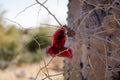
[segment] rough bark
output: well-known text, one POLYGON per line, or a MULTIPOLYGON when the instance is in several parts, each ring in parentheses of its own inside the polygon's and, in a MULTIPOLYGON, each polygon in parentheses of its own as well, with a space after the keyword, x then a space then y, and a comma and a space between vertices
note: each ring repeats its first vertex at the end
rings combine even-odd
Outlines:
POLYGON ((72 60, 65 59, 64 75, 65 79, 66 80, 120 80, 120 0, 69 0, 68 9, 68 17, 67 19, 68 23, 68 27, 76 33, 72 38, 68 38, 68 43, 67 45, 71 46, 71 47, 73 51, 73 56, 74 56, 72 60))

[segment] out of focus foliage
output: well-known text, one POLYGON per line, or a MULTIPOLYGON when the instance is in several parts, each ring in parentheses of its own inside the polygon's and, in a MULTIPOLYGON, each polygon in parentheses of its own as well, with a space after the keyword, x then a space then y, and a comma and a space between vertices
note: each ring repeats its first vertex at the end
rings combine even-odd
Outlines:
POLYGON ((20 46, 19 41, 20 43, 19 39, 20 41, 19 37, 20 35, 19 30, 17 30, 15 26, 11 26, 7 29, 6 29, 2 26, 0 26, 0 46, 1 44, 0 49, 0 59, 8 61, 11 61, 18 52, 20 46))
POLYGON ((29 29, 23 29, 21 30, 14 25, 11 25, 6 22, 6 20, 4 23, 3 18, 3 13, 0 13, 0 68, 4 69, 5 68, 12 63, 18 64, 25 63, 32 63, 37 62, 41 60, 43 55, 45 54, 45 48, 49 45, 51 44, 51 38, 53 37, 46 37, 48 36, 52 36, 55 30, 55 28, 48 27, 44 27, 29 29), (40 48, 39 46, 40 44, 40 48))
POLYGON ((49 38, 48 36, 47 38, 48 32, 49 31, 46 31, 51 29, 49 27, 45 29, 43 28, 39 29, 39 32, 33 36, 31 40, 29 42, 27 46, 29 50, 34 52, 35 51, 40 48, 43 49, 47 47, 47 46, 51 44, 51 42, 49 38))
POLYGON ((19 44, 19 39, 20 33, 18 29, 17 31, 17 28, 13 25, 5 26, 5 23, 3 19, 5 11, 1 11, 3 12, 0 12, 0 60, 11 61, 18 52, 19 46, 18 42, 19 44))

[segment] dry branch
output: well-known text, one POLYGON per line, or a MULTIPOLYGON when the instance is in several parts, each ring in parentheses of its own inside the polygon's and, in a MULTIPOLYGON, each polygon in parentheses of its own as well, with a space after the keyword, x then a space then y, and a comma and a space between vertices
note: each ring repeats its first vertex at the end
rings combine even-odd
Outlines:
POLYGON ((29 8, 37 4, 38 3, 34 3, 30 5, 23 10, 18 13, 17 14, 15 17, 15 18, 20 15, 20 14, 24 12, 29 8))
POLYGON ((53 16, 53 18, 57 21, 60 26, 62 26, 62 25, 59 21, 55 16, 56 15, 53 15, 53 14, 45 5, 41 3, 37 0, 35 0, 38 4, 45 8, 51 16, 53 16))
MULTIPOLYGON (((53 77, 58 76, 64 74, 62 73, 57 73, 59 74, 49 75, 49 77, 53 77)), ((46 77, 41 80, 44 80, 48 77, 46 77)))

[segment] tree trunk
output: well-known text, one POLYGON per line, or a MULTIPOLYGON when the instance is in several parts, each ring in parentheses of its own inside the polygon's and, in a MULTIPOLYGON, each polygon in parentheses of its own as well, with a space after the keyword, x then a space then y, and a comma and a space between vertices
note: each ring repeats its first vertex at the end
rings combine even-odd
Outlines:
POLYGON ((68 19, 67 17, 68 23, 68 27, 74 31, 76 33, 72 38, 68 37, 68 43, 67 45, 71 46, 73 52, 73 56, 74 56, 72 60, 65 59, 64 75, 65 79, 66 80, 120 80, 120 0, 69 0, 68 9, 68 19))

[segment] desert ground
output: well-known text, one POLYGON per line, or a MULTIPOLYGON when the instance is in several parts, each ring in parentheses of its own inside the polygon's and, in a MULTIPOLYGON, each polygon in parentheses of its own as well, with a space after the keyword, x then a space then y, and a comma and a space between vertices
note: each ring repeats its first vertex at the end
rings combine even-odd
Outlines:
MULTIPOLYGON (((44 62, 43 60, 38 63, 32 64, 22 64, 21 66, 11 65, 13 64, 9 65, 9 66, 8 68, 4 70, 0 70, 0 80, 34 80, 41 66, 42 67, 44 66, 44 62)), ((43 80, 41 79, 46 80, 51 80, 49 79, 54 80, 63 80, 63 73, 62 75, 63 71, 63 58, 56 57, 49 65, 48 67, 47 65, 47 69, 46 71, 46 68, 42 70, 39 74, 37 78, 37 80, 43 80), (51 76, 50 78, 43 79, 45 78, 48 73, 51 75, 59 74, 60 72, 60 75, 55 76, 51 76), (49 71, 48 72, 47 74, 47 70, 49 71)), ((50 61, 51 57, 47 58, 45 60, 46 64, 50 61)))

